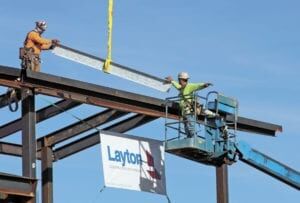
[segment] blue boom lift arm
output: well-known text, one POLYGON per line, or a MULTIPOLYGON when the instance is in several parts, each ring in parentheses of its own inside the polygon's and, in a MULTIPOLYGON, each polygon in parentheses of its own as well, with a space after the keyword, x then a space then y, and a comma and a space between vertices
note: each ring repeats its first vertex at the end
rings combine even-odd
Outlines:
POLYGON ((237 151, 239 155, 239 159, 245 163, 271 176, 278 180, 279 180, 299 190, 300 190, 300 172, 297 171, 285 165, 254 149, 250 147, 247 143, 241 141, 237 144, 236 145, 237 151))

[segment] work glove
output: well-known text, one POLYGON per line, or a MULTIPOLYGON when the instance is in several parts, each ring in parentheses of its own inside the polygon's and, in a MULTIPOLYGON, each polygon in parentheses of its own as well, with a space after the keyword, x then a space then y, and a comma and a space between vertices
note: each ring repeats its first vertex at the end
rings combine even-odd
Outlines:
POLYGON ((164 84, 170 84, 173 80, 174 79, 170 76, 166 77, 165 78, 164 84))
POLYGON ((49 49, 54 49, 58 44, 59 46, 60 41, 58 39, 54 39, 50 41, 52 42, 52 43, 49 49))
POLYGON ((205 83, 205 87, 213 86, 213 84, 211 83, 205 83))
POLYGON ((52 42, 53 45, 56 46, 61 42, 57 39, 53 39, 52 42))

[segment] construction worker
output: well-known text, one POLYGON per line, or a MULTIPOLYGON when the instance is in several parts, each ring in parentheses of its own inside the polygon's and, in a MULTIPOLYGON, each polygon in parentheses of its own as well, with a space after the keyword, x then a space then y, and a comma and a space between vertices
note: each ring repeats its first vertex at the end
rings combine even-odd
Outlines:
MULTIPOLYGON (((40 56, 41 50, 47 50, 52 49, 57 45, 59 44, 59 40, 54 39, 52 40, 46 39, 41 37, 42 33, 46 30, 47 26, 46 22, 44 21, 38 21, 37 20, 35 29, 31 31, 28 33, 24 42, 24 47, 20 48, 20 55, 19 57, 22 61, 21 65, 22 69, 20 78, 17 78, 18 82, 21 79, 25 69, 29 69, 33 71, 40 72, 40 61, 41 63, 40 56)), ((12 112, 17 111, 18 107, 18 102, 21 98, 21 93, 17 90, 12 88, 8 88, 6 95, 8 95, 9 107, 12 112), (12 102, 16 103, 15 104, 15 108, 12 107, 12 102)))
POLYGON ((189 77, 188 73, 184 72, 182 72, 178 74, 178 82, 177 82, 170 76, 166 77, 166 83, 170 83, 180 92, 179 94, 180 100, 179 104, 181 115, 183 119, 184 123, 185 132, 189 138, 194 136, 195 134, 195 124, 196 118, 194 117, 198 114, 202 113, 202 109, 200 105, 201 104, 195 104, 195 102, 194 93, 199 90, 212 86, 212 83, 188 83, 189 77))
POLYGON ((41 36, 46 29, 47 25, 45 21, 38 21, 37 20, 35 29, 31 31, 28 33, 24 42, 24 48, 20 48, 20 58, 22 61, 22 68, 25 69, 29 68, 29 69, 33 71, 40 72, 40 61, 41 63, 40 56, 41 50, 47 50, 52 49, 57 45, 59 44, 59 40, 55 39, 49 40, 51 39, 46 39, 41 36))

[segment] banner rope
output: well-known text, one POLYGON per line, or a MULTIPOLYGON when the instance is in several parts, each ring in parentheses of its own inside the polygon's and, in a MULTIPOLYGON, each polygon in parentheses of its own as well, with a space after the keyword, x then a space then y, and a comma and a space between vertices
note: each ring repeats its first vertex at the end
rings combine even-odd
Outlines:
POLYGON ((166 197, 168 201, 168 203, 171 203, 171 201, 167 193, 166 197))
POLYGON ((100 190, 99 192, 102 193, 106 188, 105 184, 100 190))
POLYGON ((94 129, 100 133, 101 133, 101 129, 98 129, 97 126, 94 126, 85 121, 77 116, 65 110, 59 106, 48 100, 43 98, 40 98, 44 101, 58 109, 63 112, 69 115, 79 121, 85 124, 94 129))

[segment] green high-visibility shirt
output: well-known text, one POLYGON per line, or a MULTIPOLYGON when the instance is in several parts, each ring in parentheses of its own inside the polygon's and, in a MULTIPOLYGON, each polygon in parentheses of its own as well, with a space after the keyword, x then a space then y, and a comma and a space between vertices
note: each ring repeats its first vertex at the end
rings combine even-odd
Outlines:
POLYGON ((171 83, 176 89, 180 91, 179 95, 180 99, 179 106, 181 111, 181 115, 185 115, 185 103, 187 102, 192 103, 193 99, 193 93, 197 91, 205 88, 205 83, 189 83, 184 87, 186 88, 182 88, 180 84, 177 82, 173 80, 171 83))

